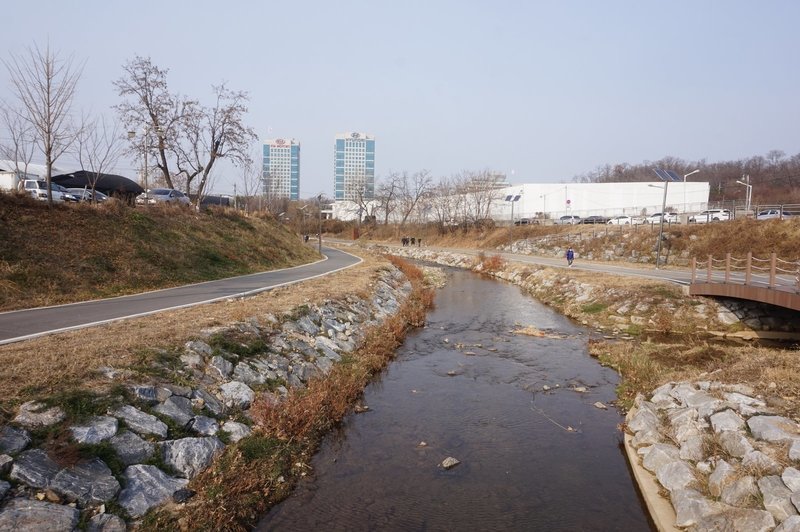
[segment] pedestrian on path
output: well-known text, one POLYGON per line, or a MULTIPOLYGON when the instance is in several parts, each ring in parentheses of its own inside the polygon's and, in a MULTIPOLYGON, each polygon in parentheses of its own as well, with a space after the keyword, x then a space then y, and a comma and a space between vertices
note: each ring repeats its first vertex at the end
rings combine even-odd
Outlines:
POLYGON ((571 267, 573 263, 574 259, 574 252, 573 250, 570 246, 566 252, 566 257, 568 264, 569 267, 571 267))

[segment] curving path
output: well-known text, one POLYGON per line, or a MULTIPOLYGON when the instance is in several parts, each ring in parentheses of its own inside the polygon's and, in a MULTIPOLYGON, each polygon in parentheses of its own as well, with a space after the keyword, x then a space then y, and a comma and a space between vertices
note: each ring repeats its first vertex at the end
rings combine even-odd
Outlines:
POLYGON ((241 276, 114 298, 0 313, 0 345, 58 332, 80 328, 232 298, 252 295, 263 291, 329 274, 359 264, 363 259, 342 251, 330 248, 323 248, 324 260, 296 267, 241 276))

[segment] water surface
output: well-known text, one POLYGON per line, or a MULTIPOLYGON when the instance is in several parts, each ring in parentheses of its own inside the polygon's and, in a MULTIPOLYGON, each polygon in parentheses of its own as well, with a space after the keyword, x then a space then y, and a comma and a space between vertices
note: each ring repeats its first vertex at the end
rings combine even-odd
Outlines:
POLYGON ((259 530, 652 530, 626 464, 617 425, 623 419, 613 407, 602 411, 592 404, 612 402, 617 375, 587 355, 587 331, 522 293, 517 287, 452 269, 448 285, 439 291, 425 328, 412 332, 398 351, 397 359, 378 380, 365 389, 364 401, 371 411, 347 417, 340 430, 328 437, 312 462, 313 473, 300 483, 292 496, 274 509, 260 522, 259 530), (514 334, 520 326, 546 332, 545 337, 514 334), (438 465, 449 455, 462 462, 448 471, 438 465), (585 394, 573 389, 585 386, 585 394))

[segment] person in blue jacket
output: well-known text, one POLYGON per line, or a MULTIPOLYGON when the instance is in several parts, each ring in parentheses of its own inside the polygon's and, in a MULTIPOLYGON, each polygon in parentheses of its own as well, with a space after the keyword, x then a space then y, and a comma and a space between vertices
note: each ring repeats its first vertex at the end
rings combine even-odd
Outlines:
POLYGON ((566 257, 568 264, 569 267, 571 267, 573 263, 574 259, 574 253, 573 248, 569 247, 566 253, 566 257))

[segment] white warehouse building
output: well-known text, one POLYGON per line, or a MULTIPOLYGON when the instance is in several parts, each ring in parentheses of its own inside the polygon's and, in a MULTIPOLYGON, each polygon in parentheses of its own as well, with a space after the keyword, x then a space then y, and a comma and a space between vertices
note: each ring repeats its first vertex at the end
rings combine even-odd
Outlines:
MULTIPOLYGON (((642 216, 661 212, 664 201, 665 182, 620 182, 616 183, 543 183, 514 185, 496 189, 488 216, 498 223, 511 222, 512 203, 505 198, 520 196, 513 204, 513 220, 541 218, 556 219, 565 215, 576 215, 582 218, 594 215, 610 217, 619 215, 642 216)), ((694 213, 707 209, 710 190, 709 182, 684 182, 667 183, 666 208, 667 212, 694 213)), ((332 218, 348 221, 357 220, 359 215, 376 214, 379 220, 383 218, 378 200, 367 201, 363 208, 353 201, 337 201, 333 204, 332 218)), ((434 212, 425 209, 425 202, 419 202, 418 211, 409 219, 414 221, 433 220, 434 212)), ((400 213, 396 209, 388 219, 392 222, 399 222, 400 213)))
MULTIPOLYGON (((582 217, 597 215, 609 217, 619 215, 641 216, 661 212, 664 201, 664 182, 621 182, 613 183, 525 184, 506 187, 499 190, 499 199, 495 201, 491 210, 491 218, 496 221, 511 220, 511 202, 504 200, 508 196, 520 196, 519 200, 513 203, 514 219, 540 217, 543 212, 548 218, 555 219, 565 215, 576 215, 582 217)), ((667 184, 666 211, 682 213, 698 212, 707 209, 710 189, 709 182, 671 182, 667 184)))

